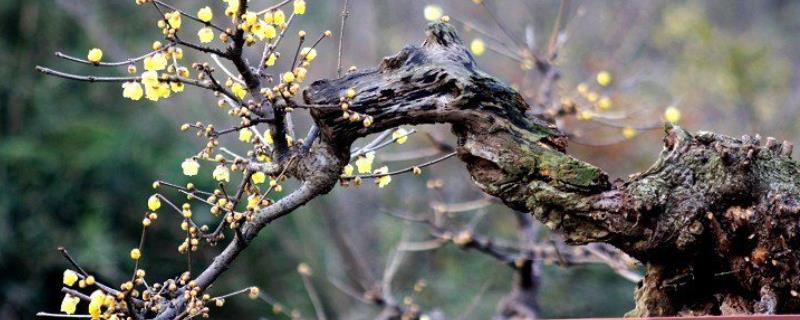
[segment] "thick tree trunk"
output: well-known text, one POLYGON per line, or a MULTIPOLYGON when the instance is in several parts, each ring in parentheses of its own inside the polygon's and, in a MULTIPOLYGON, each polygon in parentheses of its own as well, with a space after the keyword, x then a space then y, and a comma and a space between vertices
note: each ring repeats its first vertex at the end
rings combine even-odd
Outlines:
POLYGON ((516 210, 530 212, 545 225, 560 232, 570 243, 608 242, 647 264, 647 274, 636 293, 636 308, 630 315, 643 316, 691 314, 772 313, 799 312, 800 266, 796 249, 800 244, 798 221, 800 186, 797 164, 790 159, 792 145, 777 143, 771 138, 762 143, 758 137, 737 139, 705 132, 693 135, 678 127, 668 128, 660 158, 651 168, 624 181, 610 182, 603 170, 565 154, 566 139, 552 126, 542 120, 526 116, 529 107, 520 95, 508 86, 480 71, 451 26, 438 23, 429 25, 427 38, 421 47, 409 46, 394 56, 386 58, 378 69, 355 73, 340 79, 317 81, 303 94, 307 104, 317 106, 312 113, 321 131, 320 143, 336 150, 349 150, 350 144, 359 137, 401 125, 429 123, 449 123, 458 139, 458 155, 479 187, 516 210), (367 127, 344 119, 338 105, 348 87, 359 92, 349 109, 374 117, 374 125, 367 127))

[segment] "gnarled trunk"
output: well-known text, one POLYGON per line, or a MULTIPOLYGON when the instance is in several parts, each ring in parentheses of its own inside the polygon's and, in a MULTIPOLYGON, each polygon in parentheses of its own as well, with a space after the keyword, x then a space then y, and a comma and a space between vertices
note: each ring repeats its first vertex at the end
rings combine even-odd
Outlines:
POLYGON ((401 125, 429 123, 449 123, 458 139, 458 155, 479 187, 516 210, 530 212, 545 225, 560 232, 570 243, 608 242, 647 264, 647 274, 636 294, 637 307, 631 315, 644 316, 687 314, 781 313, 800 311, 797 294, 800 289, 800 267, 795 250, 798 246, 798 197, 798 165, 790 159, 791 144, 746 137, 736 139, 711 133, 692 134, 678 127, 668 128, 660 158, 651 168, 624 181, 611 182, 599 168, 565 154, 566 138, 545 121, 525 115, 529 107, 520 95, 508 86, 480 71, 451 26, 441 23, 429 25, 427 38, 421 46, 409 46, 394 56, 385 58, 379 68, 352 74, 340 79, 316 81, 303 93, 307 104, 320 105, 311 111, 321 131, 320 143, 341 150, 349 150, 350 144, 359 137, 401 125), (358 92, 349 109, 374 118, 374 124, 368 127, 345 120, 337 106, 349 87, 358 92))

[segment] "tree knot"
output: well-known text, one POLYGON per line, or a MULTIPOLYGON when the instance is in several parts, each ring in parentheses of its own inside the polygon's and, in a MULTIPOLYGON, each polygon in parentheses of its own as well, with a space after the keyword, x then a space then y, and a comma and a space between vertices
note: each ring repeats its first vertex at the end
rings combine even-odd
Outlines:
POLYGON ((441 22, 435 22, 429 24, 426 30, 427 37, 422 46, 427 48, 434 45, 438 45, 444 47, 458 46, 463 47, 463 43, 453 26, 447 23, 441 22))

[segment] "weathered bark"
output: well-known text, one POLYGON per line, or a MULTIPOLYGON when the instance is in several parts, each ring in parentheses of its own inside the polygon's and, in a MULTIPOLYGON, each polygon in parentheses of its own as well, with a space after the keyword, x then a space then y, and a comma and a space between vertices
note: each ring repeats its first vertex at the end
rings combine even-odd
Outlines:
POLYGON ((458 155, 479 187, 514 209, 529 212, 546 225, 560 232, 570 243, 608 242, 647 264, 647 274, 636 294, 637 308, 630 314, 639 316, 773 312, 800 312, 795 290, 800 290, 800 265, 794 249, 800 245, 798 235, 799 188, 798 165, 790 159, 791 144, 778 144, 770 137, 762 146, 759 138, 736 139, 711 133, 692 134, 678 127, 668 128, 663 152, 651 168, 624 181, 610 182, 603 170, 565 154, 566 139, 552 126, 542 120, 526 116, 529 107, 520 95, 508 86, 479 70, 452 27, 446 24, 430 24, 427 38, 421 47, 410 46, 383 61, 379 68, 352 74, 340 79, 317 81, 303 93, 307 104, 321 106, 311 111, 321 131, 320 144, 332 146, 332 150, 349 150, 350 144, 359 137, 401 125, 431 123, 449 123, 458 139, 458 155), (367 127, 342 118, 340 110, 324 105, 338 105, 347 88, 355 88, 358 93, 350 109, 374 117, 374 125, 367 127))

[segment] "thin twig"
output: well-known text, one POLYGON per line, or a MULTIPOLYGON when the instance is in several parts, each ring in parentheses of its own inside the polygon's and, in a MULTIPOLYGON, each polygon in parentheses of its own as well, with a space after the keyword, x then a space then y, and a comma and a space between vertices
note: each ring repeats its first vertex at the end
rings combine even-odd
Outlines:
POLYGON ((348 6, 350 0, 345 0, 344 3, 341 15, 341 19, 339 37, 337 55, 337 68, 336 70, 337 74, 337 78, 341 78, 341 66, 343 50, 343 42, 345 26, 347 18, 350 14, 348 6))
POLYGON ((306 290, 313 307, 318 320, 326 320, 325 312, 318 294, 313 285, 309 277, 305 274, 301 274, 301 279, 302 277, 304 287, 306 290))
POLYGON ((175 45, 173 43, 169 43, 156 50, 152 51, 135 58, 130 58, 123 61, 111 62, 96 62, 96 63, 83 59, 68 55, 61 52, 55 52, 55 55, 60 58, 70 61, 91 65, 97 66, 108 67, 125 66, 142 60, 154 54, 165 50, 175 45))
POLYGON ((346 180, 351 180, 357 177, 364 179, 378 178, 386 176, 392 176, 414 171, 414 168, 422 168, 436 164, 456 155, 456 152, 453 152, 438 158, 422 163, 418 165, 409 167, 399 170, 383 174, 371 174, 352 176, 343 176, 339 178, 346 180))

